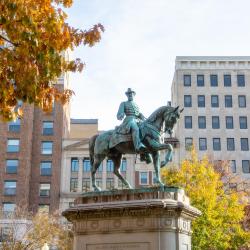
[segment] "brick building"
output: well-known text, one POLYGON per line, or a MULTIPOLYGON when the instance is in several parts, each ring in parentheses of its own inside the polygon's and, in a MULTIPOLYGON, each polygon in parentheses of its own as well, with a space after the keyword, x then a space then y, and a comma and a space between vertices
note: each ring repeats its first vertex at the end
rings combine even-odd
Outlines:
MULTIPOLYGON (((16 206, 26 207, 31 211, 36 212, 40 209, 45 209, 52 212, 58 209, 59 205, 60 180, 61 168, 62 137, 66 136, 69 132, 69 109, 67 105, 63 106, 59 103, 55 103, 52 112, 46 113, 39 108, 33 105, 20 103, 23 107, 24 112, 23 119, 7 123, 0 121, 0 204, 5 214, 14 210, 16 206)), ((58 79, 57 87, 63 89, 68 83, 66 76, 58 79)))

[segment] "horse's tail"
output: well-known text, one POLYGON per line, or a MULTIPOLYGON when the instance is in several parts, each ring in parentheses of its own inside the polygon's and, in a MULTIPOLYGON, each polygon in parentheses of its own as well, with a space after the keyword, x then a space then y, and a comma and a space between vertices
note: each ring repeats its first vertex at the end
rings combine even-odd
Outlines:
POLYGON ((93 166, 94 160, 94 150, 96 138, 98 137, 98 135, 94 135, 94 136, 90 138, 89 145, 89 150, 90 160, 91 166, 93 166))

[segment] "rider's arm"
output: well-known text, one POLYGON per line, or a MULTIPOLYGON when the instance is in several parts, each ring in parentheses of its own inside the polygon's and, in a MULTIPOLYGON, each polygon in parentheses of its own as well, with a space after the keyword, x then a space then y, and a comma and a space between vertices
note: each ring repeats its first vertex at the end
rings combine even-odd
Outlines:
POLYGON ((145 116, 141 113, 140 112, 139 117, 141 120, 146 120, 145 116))
POLYGON ((123 119, 125 115, 124 110, 124 102, 122 102, 119 107, 118 113, 117 114, 117 118, 118 120, 122 120, 123 119))

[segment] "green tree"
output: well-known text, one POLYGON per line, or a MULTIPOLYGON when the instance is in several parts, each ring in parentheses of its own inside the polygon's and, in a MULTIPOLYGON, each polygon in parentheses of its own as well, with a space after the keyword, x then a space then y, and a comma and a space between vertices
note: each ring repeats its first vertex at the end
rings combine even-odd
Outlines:
POLYGON ((53 85, 62 74, 69 72, 82 71, 84 65, 78 57, 74 60, 70 60, 65 57, 65 51, 72 50, 82 44, 91 46, 100 41, 102 31, 104 30, 101 24, 94 25, 90 30, 82 30, 72 27, 66 22, 67 18, 66 13, 61 9, 71 7, 73 0, 1 0, 0 3, 0 115, 3 119, 8 120, 14 119, 23 112, 19 109, 15 108, 19 100, 37 105, 47 111, 52 110, 52 104, 54 100, 60 101, 64 103, 68 101, 73 93, 70 89, 60 90, 53 85))
POLYGON ((199 209, 203 214, 193 222, 192 227, 193 232, 192 237, 193 250, 214 250, 235 249, 239 249, 239 247, 246 246, 250 241, 250 234, 244 230, 242 224, 244 217, 244 209, 246 202, 242 194, 234 191, 228 192, 225 191, 223 182, 222 182, 220 173, 216 172, 210 161, 205 156, 203 159, 199 160, 194 149, 190 152, 190 159, 184 160, 181 164, 180 168, 175 168, 165 169, 162 171, 163 179, 167 185, 173 185, 182 187, 190 198, 192 205, 199 209))

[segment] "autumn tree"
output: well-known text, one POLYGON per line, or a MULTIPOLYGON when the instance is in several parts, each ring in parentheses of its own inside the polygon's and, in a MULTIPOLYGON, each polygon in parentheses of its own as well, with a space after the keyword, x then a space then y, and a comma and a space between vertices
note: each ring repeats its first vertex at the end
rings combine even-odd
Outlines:
POLYGON ((21 112, 20 108, 16 109, 17 104, 19 100, 37 105, 46 111, 51 110, 52 106, 53 100, 57 100, 63 103, 67 102, 73 93, 70 89, 59 90, 53 85, 62 74, 69 72, 82 71, 84 65, 79 58, 72 60, 67 60, 64 55, 65 51, 72 50, 82 44, 91 46, 100 41, 103 26, 99 24, 94 25, 90 30, 83 30, 72 27, 66 22, 67 16, 64 10, 72 5, 73 0, 1 0, 0 3, 0 117, 6 120, 15 119, 21 112))
POLYGON ((250 233, 243 229, 244 209, 247 201, 243 195, 232 189, 230 193, 224 189, 224 185, 221 179, 221 174, 215 171, 214 167, 209 160, 205 156, 203 159, 199 160, 194 149, 190 152, 191 156, 189 160, 184 160, 181 164, 180 168, 164 169, 162 172, 163 178, 167 185, 173 185, 182 187, 190 198, 192 205, 199 209, 203 214, 193 222, 192 227, 193 232, 192 237, 193 250, 201 250, 205 249, 210 250, 238 249, 250 243, 250 233))
POLYGON ((71 250, 73 242, 73 236, 70 225, 66 223, 63 223, 63 221, 59 214, 50 214, 43 212, 38 213, 34 216, 30 213, 28 213, 19 208, 17 208, 14 212, 10 213, 7 218, 5 214, 1 221, 2 225, 1 225, 4 230, 2 233, 2 241, 0 245, 0 250, 28 250, 41 249, 45 244, 56 247, 57 249, 64 250, 71 250))

